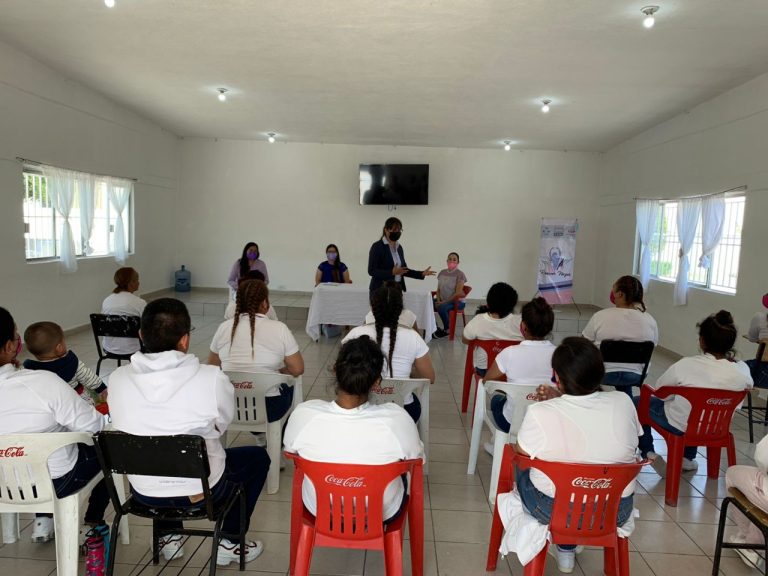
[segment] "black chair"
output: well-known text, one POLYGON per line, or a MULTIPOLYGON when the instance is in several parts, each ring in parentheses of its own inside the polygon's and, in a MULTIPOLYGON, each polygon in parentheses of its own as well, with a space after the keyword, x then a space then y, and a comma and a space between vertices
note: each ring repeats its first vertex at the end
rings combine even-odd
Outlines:
MULTIPOLYGON (((215 576, 219 541, 223 537, 238 538, 245 543, 246 509, 245 492, 240 488, 236 489, 227 501, 221 506, 214 506, 208 479, 210 472, 205 440, 201 437, 189 435, 161 436, 136 436, 116 431, 103 431, 94 436, 94 443, 115 514, 111 529, 106 576, 112 576, 114 569, 119 522, 123 515, 131 514, 153 520, 152 559, 154 564, 159 564, 159 538, 171 532, 158 529, 156 520, 185 521, 207 519, 215 523, 213 530, 185 528, 172 530, 173 533, 193 536, 212 537, 212 547, 209 574, 215 576), (161 508, 140 504, 130 493, 124 503, 120 503, 114 482, 113 474, 129 474, 201 479, 203 500, 187 508, 161 508), (221 525, 227 513, 239 501, 240 510, 240 533, 236 535, 221 532, 221 525)), ((240 571, 245 569, 245 555, 240 555, 240 571)))
MULTIPOLYGON (((754 440, 753 424, 759 424, 768 427, 768 400, 766 400, 766 404, 764 408, 759 408, 753 407, 751 390, 747 392, 747 416, 749 427, 749 442, 753 444, 754 440), (753 416, 753 412, 763 412, 763 418, 753 416)), ((758 378, 762 370, 762 365, 765 361, 766 341, 761 341, 758 347, 754 363, 750 370, 754 382, 757 382, 758 378)))
MULTIPOLYGON (((735 488, 729 488, 728 495, 723 501, 721 505, 712 574, 716 576, 720 574, 720 564, 722 549, 741 549, 762 550, 768 559, 768 514, 749 501, 743 493, 735 488), (729 543, 724 541, 725 524, 727 517, 727 510, 730 503, 736 507, 762 532, 764 539, 764 544, 729 543)), ((764 562, 763 575, 768 576, 768 562, 764 562)))
MULTIPOLYGON (((141 342, 139 334, 140 324, 140 317, 136 316, 120 315, 109 315, 92 313, 90 319, 93 333, 96 343, 99 358, 96 369, 96 374, 99 374, 102 361, 108 359, 116 360, 120 367, 122 360, 129 361, 132 354, 116 354, 103 349, 100 338, 105 336, 114 337, 136 338, 141 342)), ((140 350, 144 351, 143 343, 140 350)))
POLYGON ((652 341, 634 342, 618 340, 603 340, 600 345, 600 349, 604 362, 634 364, 643 364, 643 369, 640 381, 637 386, 642 386, 645 380, 655 345, 652 341))

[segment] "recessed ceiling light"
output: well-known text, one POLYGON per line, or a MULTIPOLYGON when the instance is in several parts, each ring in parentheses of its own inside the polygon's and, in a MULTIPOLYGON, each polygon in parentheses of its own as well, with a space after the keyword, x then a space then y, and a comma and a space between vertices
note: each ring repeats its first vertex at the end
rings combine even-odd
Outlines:
POLYGON ((506 151, 510 151, 511 149, 511 141, 509 140, 505 140, 504 143, 504 150, 506 151))
POLYGON ((655 18, 654 14, 659 11, 659 6, 647 6, 641 9, 641 11, 645 16, 643 22, 643 26, 648 29, 652 28, 655 23, 655 18))
POLYGON ((105 5, 110 8, 113 8, 115 5, 115 0, 104 0, 105 5))
POLYGON ((218 91, 218 100, 221 102, 225 102, 227 99, 226 93, 229 91, 225 88, 219 88, 218 91))
POLYGON ((276 134, 273 132, 271 132, 267 134, 269 143, 274 143, 276 139, 276 134))
POLYGON ((549 99, 543 99, 542 102, 541 112, 544 113, 548 113, 550 110, 550 105, 552 101, 549 99))

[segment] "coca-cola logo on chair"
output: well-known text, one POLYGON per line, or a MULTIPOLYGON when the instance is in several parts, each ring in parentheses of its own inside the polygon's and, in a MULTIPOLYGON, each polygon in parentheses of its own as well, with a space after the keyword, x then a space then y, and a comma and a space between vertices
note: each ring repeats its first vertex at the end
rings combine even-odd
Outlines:
POLYGON ((341 478, 330 474, 325 477, 326 483, 338 486, 352 488, 362 488, 366 487, 365 481, 365 477, 351 477, 341 478))
POLYGON ((0 457, 8 458, 13 457, 21 457, 25 455, 23 446, 11 446, 13 447, 8 447, 4 449, 0 447, 0 457))
POLYGON ((394 394, 394 386, 385 386, 383 387, 379 385, 375 385, 372 389, 373 393, 381 395, 385 395, 394 394))
POLYGON ((587 489, 607 489, 611 487, 612 479, 610 478, 595 478, 577 477, 572 482, 572 486, 587 489))
POLYGON ((709 405, 725 406, 729 406, 732 404, 732 400, 727 398, 709 398, 706 403, 709 405))
POLYGON ((535 401, 539 398, 538 397, 537 393, 533 392, 531 392, 526 395, 525 399, 531 401, 535 401))
POLYGON ((252 389, 253 387, 252 382, 248 381, 244 381, 246 382, 234 382, 232 386, 236 389, 252 389))

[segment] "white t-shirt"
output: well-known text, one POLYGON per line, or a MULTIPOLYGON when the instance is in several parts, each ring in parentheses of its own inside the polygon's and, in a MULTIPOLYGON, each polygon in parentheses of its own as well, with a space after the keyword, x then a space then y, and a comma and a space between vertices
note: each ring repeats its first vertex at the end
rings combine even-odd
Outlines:
MULTIPOLYGON (((54 432, 84 432, 95 433, 101 431, 103 424, 103 417, 90 405, 82 400, 70 386, 55 374, 42 370, 16 370, 12 364, 4 364, 0 369, 0 434, 24 434, 54 432)), ((52 453, 48 460, 48 467, 52 478, 60 478, 72 470, 76 463, 78 455, 77 446, 73 444, 59 449, 52 453)))
MULTIPOLYGON (((218 354, 224 371, 277 373, 284 367, 284 358, 299 352, 299 347, 289 328, 281 322, 268 319, 265 315, 256 314, 253 343, 251 341, 250 321, 247 314, 241 314, 233 341, 231 338, 234 319, 225 320, 216 331, 210 347, 211 352, 218 354)), ((275 396, 279 394, 278 387, 272 387, 265 396, 275 396)))
MULTIPOLYGON (((224 315, 224 319, 228 320, 234 317, 235 312, 236 308, 236 301, 232 300, 231 299, 225 310, 224 315)), ((278 317, 274 309, 270 303, 269 309, 266 314, 267 318, 277 321, 278 317)))
MULTIPOLYGON (((520 344, 507 347, 498 354, 495 360, 498 367, 505 375, 508 382, 528 385, 551 384, 552 373, 551 360, 552 355, 556 348, 550 341, 523 340, 520 344)), ((508 400, 504 403, 503 414, 508 423, 512 421, 513 409, 512 402, 508 400)))
MULTIPOLYGON (((519 328, 521 321, 521 315, 510 314, 503 318, 494 318, 488 313, 483 313, 475 316, 465 327, 462 334, 467 340, 512 340, 517 341, 524 340, 519 328)), ((487 369, 487 356, 484 350, 476 348, 474 354, 474 365, 478 368, 487 369)))
MULTIPOLYGON (((601 310, 593 315, 581 334, 599 347, 601 340, 617 340, 633 342, 651 341, 658 344, 658 328, 655 319, 647 312, 642 312, 634 308, 630 309, 613 307, 601 310)), ((605 363, 606 372, 619 372, 623 371, 641 374, 643 366, 639 364, 615 363, 605 363)))
MULTIPOLYGON (((708 353, 695 356, 683 358, 671 366, 656 382, 655 389, 664 386, 681 386, 739 391, 753 386, 753 382, 748 366, 743 362, 732 362, 726 359, 717 359, 708 353)), ((674 395, 664 399, 664 410, 670 424, 679 430, 686 431, 691 408, 690 403, 684 397, 674 395)))
MULTIPOLYGON (((405 327, 412 328, 416 322, 417 318, 416 314, 410 310, 404 307, 398 319, 398 324, 405 327)), ((375 318, 372 311, 369 311, 365 317, 364 324, 375 324, 375 318)))
MULTIPOLYGON (((547 461, 588 464, 635 463, 638 438, 643 432, 633 403, 624 392, 598 392, 582 396, 566 395, 528 406, 526 414, 517 436, 517 444, 532 457, 547 461)), ((546 475, 536 470, 531 470, 530 478, 536 489, 550 497, 554 497, 554 485, 546 475)), ((633 494, 635 485, 633 480, 622 493, 623 497, 633 494)))
MULTIPOLYGON (((104 299, 102 306, 102 314, 118 315, 141 316, 146 306, 146 301, 132 293, 127 291, 111 294, 104 299)), ((135 338, 104 337, 102 344, 104 350, 117 354, 131 354, 140 350, 140 341, 135 338)))
MULTIPOLYGON (((334 463, 365 464, 384 464, 406 459, 423 458, 423 447, 416 426, 408 413, 394 403, 375 405, 365 403, 354 409, 343 409, 334 402, 316 399, 299 404, 290 415, 284 435, 284 449, 310 460, 334 463)), ((390 518, 399 510, 403 496, 403 482, 398 478, 387 486, 384 495, 384 519, 390 518)), ((302 497, 305 505, 312 514, 316 514, 316 497, 314 485, 306 478, 302 488, 302 497)))
POLYGON ((748 334, 750 340, 755 341, 768 339, 768 312, 764 310, 764 311, 758 313, 752 318, 748 334))

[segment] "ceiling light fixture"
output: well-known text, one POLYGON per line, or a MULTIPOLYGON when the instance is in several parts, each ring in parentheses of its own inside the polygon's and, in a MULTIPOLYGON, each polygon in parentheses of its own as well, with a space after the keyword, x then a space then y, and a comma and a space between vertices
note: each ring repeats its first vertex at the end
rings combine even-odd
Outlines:
POLYGON ((505 140, 504 143, 504 150, 506 151, 510 151, 511 149, 511 141, 509 140, 505 140))
POLYGON ((543 99, 542 102, 541 112, 544 113, 548 113, 550 110, 550 105, 552 101, 549 99, 543 99))
POLYGON ((229 91, 225 88, 218 88, 218 100, 221 102, 225 102, 227 99, 226 93, 229 91))
POLYGON ((269 143, 274 143, 276 139, 276 134, 273 132, 271 132, 267 134, 269 143))
POLYGON ((659 6, 647 6, 641 9, 641 11, 645 16, 643 22, 643 26, 648 29, 652 28, 655 23, 655 19, 654 14, 659 11, 659 6))
POLYGON ((115 5, 115 0, 104 0, 105 5, 109 8, 113 8, 115 5))

